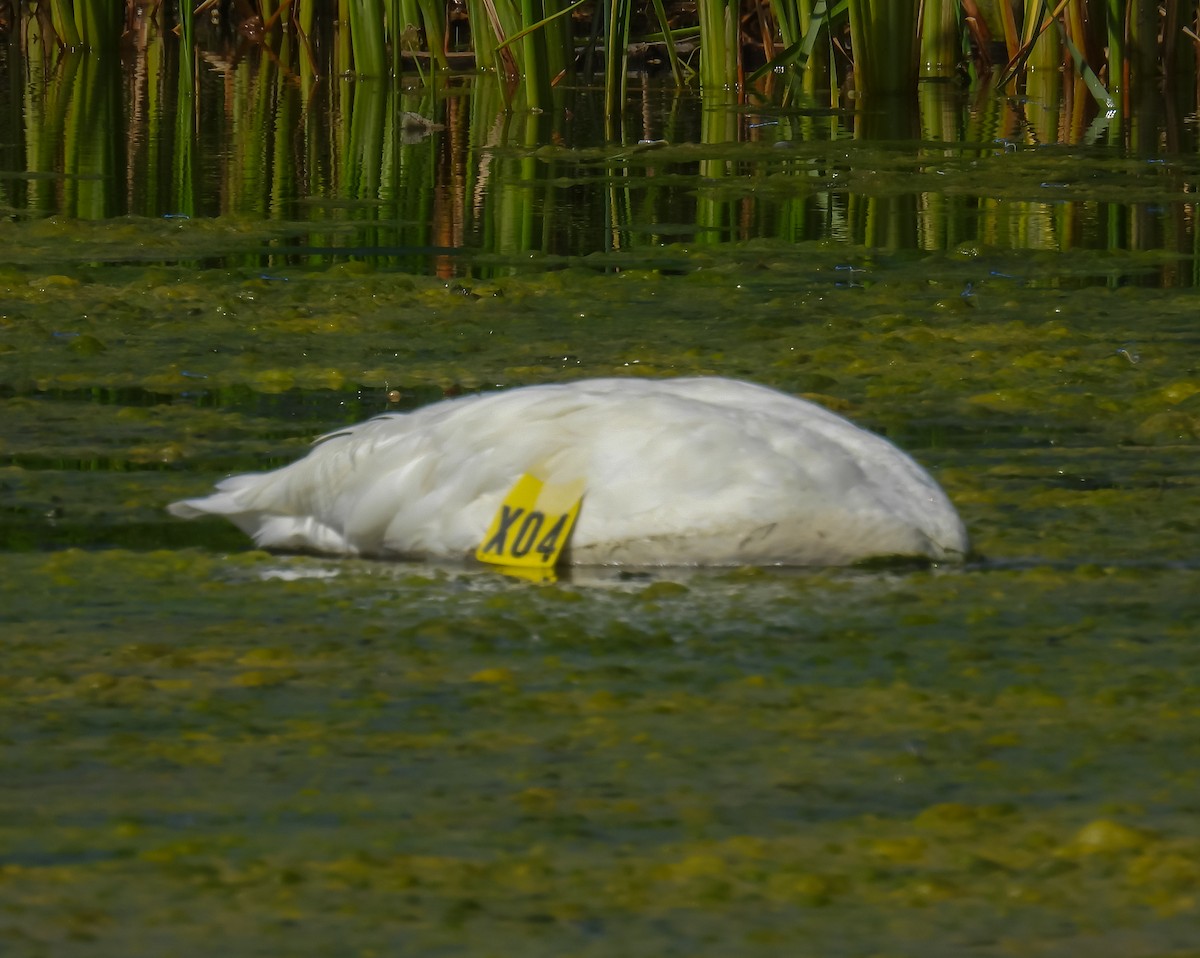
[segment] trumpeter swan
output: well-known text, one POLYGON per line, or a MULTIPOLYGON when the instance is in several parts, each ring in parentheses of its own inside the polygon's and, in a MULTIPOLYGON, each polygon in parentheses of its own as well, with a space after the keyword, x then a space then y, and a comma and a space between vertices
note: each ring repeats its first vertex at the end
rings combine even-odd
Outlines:
POLYGON ((507 493, 524 473, 553 483, 582 479, 585 489, 578 518, 562 560, 574 564, 688 565, 768 564, 831 565, 884 556, 961 557, 968 549, 965 527, 940 487, 920 466, 891 443, 808 401, 748 382, 706 377, 658 380, 610 378, 522 388, 446 400, 410 413, 388 413, 320 438, 308 456, 273 472, 232 476, 219 483, 214 494, 171 504, 175 516, 223 515, 267 549, 384 557, 464 559, 478 547, 507 493))

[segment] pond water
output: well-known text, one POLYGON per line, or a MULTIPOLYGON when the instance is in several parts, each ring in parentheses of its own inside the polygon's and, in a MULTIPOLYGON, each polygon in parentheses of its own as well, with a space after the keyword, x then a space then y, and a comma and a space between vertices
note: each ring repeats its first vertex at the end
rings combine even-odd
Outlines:
POLYGON ((503 115, 487 85, 298 84, 249 61, 201 73, 194 126, 176 124, 178 92, 165 85, 150 103, 145 73, 110 79, 85 65, 7 85, 0 264, 0 949, 5 955, 254 954, 795 955, 1024 955, 1152 956, 1194 952, 1200 912, 1200 643, 1200 388, 1195 124, 1133 143, 1065 110, 934 88, 879 139, 864 120, 819 104, 747 108, 639 90, 614 142, 590 92, 565 92, 557 115, 503 115), (900 443, 939 478, 969 527, 976 553, 963 567, 830 570, 582 571, 540 586, 475 569, 263 555, 222 524, 171 520, 162 507, 233 472, 283 464, 330 427, 465 391, 590 376, 699 374, 743 377, 814 398, 900 443), (49 116, 92 125, 60 151, 30 141, 49 116), (69 105, 110 85, 108 123, 69 105), (402 110, 442 125, 405 135, 402 110))

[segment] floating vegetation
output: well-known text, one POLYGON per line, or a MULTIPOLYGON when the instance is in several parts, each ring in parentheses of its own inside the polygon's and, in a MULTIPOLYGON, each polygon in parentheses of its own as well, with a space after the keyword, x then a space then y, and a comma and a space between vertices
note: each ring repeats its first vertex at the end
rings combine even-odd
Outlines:
POLYGON ((0 652, 0 954, 17 956, 451 954, 728 956, 883 954, 1145 958, 1194 952, 1200 853, 1195 826, 1200 596, 1200 374, 1196 371, 1196 159, 1187 134, 1148 123, 1105 143, 1057 70, 1037 104, 922 88, 919 132, 893 140, 830 100, 744 109, 733 95, 686 104, 661 86, 639 86, 606 144, 595 139, 604 96, 551 87, 550 111, 523 113, 495 87, 443 82, 424 59, 425 83, 306 76, 280 17, 237 58, 202 46, 197 61, 150 42, 128 83, 66 58, 0 56, 22 103, 0 156, 0 652), (979 554, 961 568, 585 570, 539 585, 460 565, 389 564, 261 554, 224 523, 178 523, 162 510, 227 474, 282 465, 329 428, 469 391, 596 375, 745 377, 813 398, 902 444, 939 478, 966 521, 979 554))
POLYGON ((297 956, 385 949, 401 938, 415 951, 725 955, 789 953, 799 936, 833 957, 878 951, 1001 954, 1034 946, 1064 958, 1111 936, 1121 956, 1187 949, 1195 933, 1196 651, 1193 623, 1200 615, 1196 454, 1198 423, 1193 291, 1130 286, 1145 264, 1127 253, 1005 254, 976 247, 950 256, 761 241, 663 249, 670 270, 571 261, 546 272, 450 281, 383 268, 289 267, 274 271, 77 263, 7 268, 0 289, 0 616, 5 666, 0 678, 0 941, 6 954, 125 955, 152 939, 175 955, 254 954, 264 939, 297 956), (982 558, 960 570, 596 572, 541 586, 474 570, 263 555, 221 523, 176 523, 161 508, 226 474, 294 459, 314 434, 373 413, 468 389, 600 374, 709 374, 742 375, 811 395, 899 441, 935 472, 963 514, 982 558))
POLYGON ((778 954, 801 934, 828 955, 858 955, 881 946, 949 957, 965 948, 996 955, 1035 944, 1059 956, 1120 930, 1121 954, 1151 955, 1191 946, 1200 850, 1192 825, 1200 755, 1195 744, 1197 572, 1054 565, 909 574, 737 572, 536 587, 494 576, 239 553, 225 558, 198 551, 65 551, 6 556, 0 588, 6 637, 0 713, 4 720, 0 939, 11 954, 120 954, 151 937, 177 955, 252 954, 266 937, 297 955, 380 948, 402 936, 413 950, 515 948, 545 956, 616 943, 623 954, 778 954))

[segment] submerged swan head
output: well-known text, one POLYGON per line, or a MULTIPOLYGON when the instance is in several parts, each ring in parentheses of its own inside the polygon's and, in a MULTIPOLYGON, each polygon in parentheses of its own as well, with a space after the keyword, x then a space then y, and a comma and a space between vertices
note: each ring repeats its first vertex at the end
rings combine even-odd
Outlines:
POLYGON ((968 550, 967 534, 953 506, 929 474, 890 442, 815 404, 754 384, 719 377, 660 379, 601 379, 529 387, 447 400, 406 414, 391 412, 321 438, 306 457, 277 471, 226 478, 209 497, 179 501, 168 507, 177 516, 219 515, 230 519, 264 548, 365 556, 455 559, 474 554, 521 476, 582 486, 582 501, 561 560, 577 564, 685 565, 775 564, 837 565, 883 556, 961 557, 968 550))

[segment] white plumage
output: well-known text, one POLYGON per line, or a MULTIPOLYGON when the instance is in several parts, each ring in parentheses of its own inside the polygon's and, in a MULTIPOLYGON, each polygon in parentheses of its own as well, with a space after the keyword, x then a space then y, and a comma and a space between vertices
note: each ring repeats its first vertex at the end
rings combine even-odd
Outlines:
POLYGON ((209 497, 176 502, 168 508, 176 516, 224 515, 264 548, 383 557, 463 559, 474 552, 506 493, 524 472, 552 482, 586 479, 585 498, 564 559, 573 564, 698 565, 760 564, 833 565, 879 556, 961 557, 967 550, 967 534, 952 505, 931 476, 891 443, 810 402, 757 385, 720 378, 684 378, 671 380, 603 379, 531 387, 446 400, 410 413, 389 413, 321 438, 306 457, 277 471, 228 477, 209 497))

